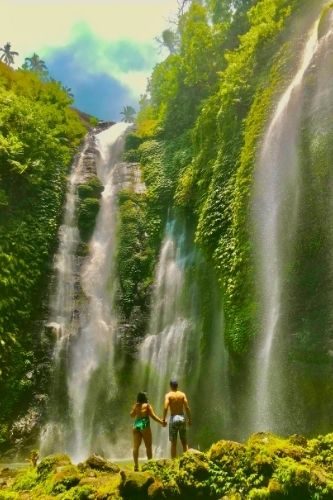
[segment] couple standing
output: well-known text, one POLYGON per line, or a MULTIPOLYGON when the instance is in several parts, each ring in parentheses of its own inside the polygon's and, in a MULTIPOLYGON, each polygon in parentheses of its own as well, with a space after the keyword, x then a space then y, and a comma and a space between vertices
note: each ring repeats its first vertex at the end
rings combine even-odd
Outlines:
POLYGON ((177 452, 177 440, 178 432, 184 453, 188 448, 186 430, 186 424, 185 413, 188 419, 188 424, 191 425, 191 414, 186 395, 182 392, 178 390, 178 382, 175 380, 170 380, 170 392, 166 393, 164 405, 163 419, 160 419, 154 412, 153 407, 148 403, 147 394, 142 392, 138 394, 137 401, 134 405, 131 412, 131 417, 135 417, 133 428, 133 448, 134 470, 138 470, 138 462, 139 448, 143 439, 145 445, 148 459, 152 459, 152 435, 150 427, 150 417, 154 420, 160 423, 163 427, 167 427, 166 416, 170 409, 169 432, 169 438, 171 445, 171 457, 175 459, 177 452))

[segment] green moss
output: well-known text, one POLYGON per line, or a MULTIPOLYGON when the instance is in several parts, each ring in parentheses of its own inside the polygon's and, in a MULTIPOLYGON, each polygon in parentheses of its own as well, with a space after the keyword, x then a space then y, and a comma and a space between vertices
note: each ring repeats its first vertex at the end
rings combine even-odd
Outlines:
POLYGON ((0 498, 40 498, 45 500, 56 497, 62 500, 101 499, 147 499, 164 500, 189 499, 194 500, 203 498, 216 500, 223 497, 229 500, 254 499, 322 500, 333 498, 333 433, 307 441, 303 436, 293 436, 284 438, 267 433, 258 433, 250 437, 245 444, 223 440, 216 443, 205 453, 189 451, 176 460, 151 460, 143 465, 143 472, 136 473, 124 468, 118 473, 93 470, 85 466, 79 468, 68 463, 68 456, 47 456, 40 464, 40 472, 29 469, 19 474, 12 485, 1 489, 0 498))
POLYGON ((52 473, 59 467, 67 466, 71 464, 70 458, 66 455, 58 454, 60 455, 51 455, 42 459, 40 463, 37 466, 37 470, 38 480, 42 481, 46 479, 48 475, 52 473))
POLYGON ((80 200, 78 211, 78 225, 82 242, 88 242, 93 232, 95 226, 97 214, 98 214, 100 206, 100 197, 103 187, 97 176, 91 176, 88 181, 78 187, 78 192, 80 200))
POLYGON ((37 470, 34 468, 29 468, 17 476, 13 485, 13 489, 16 490, 30 490, 36 485, 38 478, 37 470))

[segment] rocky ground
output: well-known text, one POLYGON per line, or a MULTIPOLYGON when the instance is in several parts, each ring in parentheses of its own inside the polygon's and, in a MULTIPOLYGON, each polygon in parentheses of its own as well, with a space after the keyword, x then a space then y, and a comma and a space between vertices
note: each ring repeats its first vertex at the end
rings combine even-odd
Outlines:
POLYGON ((251 436, 245 444, 222 440, 213 445, 208 452, 189 451, 177 460, 153 460, 144 464, 141 472, 133 472, 126 467, 121 467, 101 457, 93 456, 83 463, 74 466, 66 455, 57 455, 46 457, 35 467, 28 467, 23 470, 4 468, 0 474, 0 500, 14 499, 44 499, 75 500, 96 499, 100 500, 117 499, 137 500, 142 499, 219 499, 230 500, 253 499, 333 499, 333 433, 309 440, 297 435, 292 436, 287 439, 264 433, 259 433, 251 436))

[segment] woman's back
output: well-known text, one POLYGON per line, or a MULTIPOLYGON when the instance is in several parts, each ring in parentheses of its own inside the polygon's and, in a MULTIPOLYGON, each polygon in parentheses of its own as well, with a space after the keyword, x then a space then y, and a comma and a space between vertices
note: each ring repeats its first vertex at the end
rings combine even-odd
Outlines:
POLYGON ((144 417, 149 417, 150 413, 150 407, 148 403, 136 403, 133 410, 134 410, 134 414, 133 416, 141 418, 144 417))

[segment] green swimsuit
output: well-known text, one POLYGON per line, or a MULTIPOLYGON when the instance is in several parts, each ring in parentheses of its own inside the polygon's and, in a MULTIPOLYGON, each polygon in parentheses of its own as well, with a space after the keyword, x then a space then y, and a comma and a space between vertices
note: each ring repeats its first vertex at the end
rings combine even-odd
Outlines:
POLYGON ((143 416, 145 417, 137 417, 134 422, 133 427, 133 429, 140 431, 150 427, 150 420, 148 416, 143 416))

